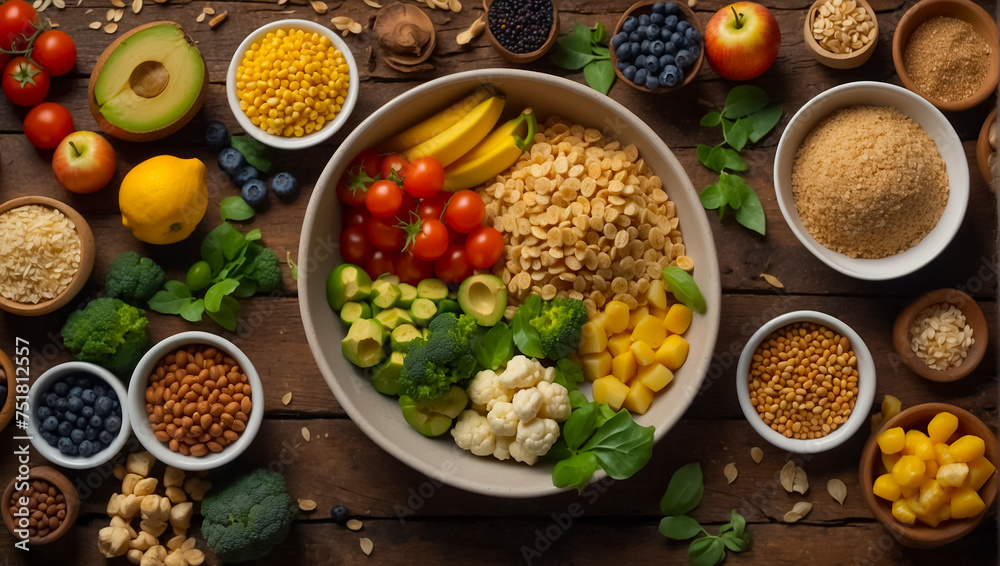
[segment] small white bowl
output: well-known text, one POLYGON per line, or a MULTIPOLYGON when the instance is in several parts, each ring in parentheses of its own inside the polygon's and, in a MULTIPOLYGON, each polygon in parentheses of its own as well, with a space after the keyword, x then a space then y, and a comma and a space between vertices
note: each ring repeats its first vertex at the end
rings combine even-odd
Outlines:
POLYGON ((776 317, 759 328, 746 344, 739 359, 736 377, 737 392, 740 405, 746 418, 754 430, 765 440, 780 449, 799 454, 812 454, 827 451, 843 443, 859 430, 866 422, 875 397, 876 383, 875 364, 871 353, 861 337, 850 327, 835 317, 815 311, 796 311, 776 317), (858 393, 854 408, 845 423, 824 437, 816 439, 802 439, 788 438, 766 425, 751 403, 748 383, 751 361, 757 346, 773 332, 794 322, 810 322, 822 325, 848 338, 857 359, 858 378, 858 393))
POLYGON ((812 254, 837 271, 856 278, 866 280, 885 280, 901 277, 922 268, 944 250, 956 234, 964 218, 969 198, 969 171, 965 152, 960 139, 946 117, 936 108, 920 96, 906 89, 886 83, 861 81, 850 83, 832 88, 811 99, 792 118, 779 140, 774 167, 773 178, 778 203, 785 220, 796 237, 812 254), (792 189, 791 176, 796 154, 803 141, 813 127, 836 110, 855 105, 892 106, 921 126, 934 140, 946 165, 949 182, 949 195, 946 207, 936 226, 920 243, 900 254, 880 259, 851 258, 828 248, 817 242, 803 225, 797 210, 792 189))
MULTIPOLYGON (((31 437, 31 444, 40 455, 54 464, 70 469, 85 469, 97 467, 111 460, 126 443, 131 433, 127 394, 123 383, 109 371, 95 364, 77 361, 72 361, 56 365, 42 374, 32 384, 28 395, 29 417, 27 435, 31 437), (99 452, 88 457, 68 456, 61 453, 57 448, 50 445, 41 435, 41 423, 35 409, 44 405, 44 396, 49 393, 53 383, 59 378, 74 373, 81 373, 103 381, 113 389, 121 407, 121 427, 117 436, 110 445, 99 452)), ((15 393, 10 390, 9 395, 15 393)))
POLYGON ((195 471, 215 469, 233 460, 248 448, 259 430, 264 414, 264 398, 261 380, 249 358, 237 347, 228 340, 210 333, 198 331, 188 331, 176 334, 160 341, 143 356, 133 373, 129 387, 127 407, 130 416, 135 425, 135 434, 141 444, 158 460, 182 470, 195 471), (155 437, 146 410, 146 394, 149 376, 155 373, 157 364, 164 356, 191 344, 202 344, 215 347, 236 360, 242 371, 246 374, 250 384, 253 406, 244 430, 236 441, 230 443, 219 453, 210 452, 203 456, 186 456, 171 449, 155 437))
POLYGON ((287 19, 269 23, 259 28, 247 36, 237 49, 231 61, 227 74, 226 86, 229 105, 239 124, 248 135, 269 146, 281 149, 302 149, 319 144, 333 136, 348 120, 353 110, 358 98, 360 80, 356 62, 349 47, 340 36, 329 28, 315 22, 298 19, 287 19), (268 134, 258 126, 254 125, 241 109, 236 90, 236 80, 238 69, 246 53, 254 42, 268 33, 281 29, 300 29, 306 32, 319 33, 328 37, 337 49, 341 51, 349 67, 349 83, 348 92, 341 110, 332 121, 325 123, 320 130, 300 137, 285 137, 268 134))

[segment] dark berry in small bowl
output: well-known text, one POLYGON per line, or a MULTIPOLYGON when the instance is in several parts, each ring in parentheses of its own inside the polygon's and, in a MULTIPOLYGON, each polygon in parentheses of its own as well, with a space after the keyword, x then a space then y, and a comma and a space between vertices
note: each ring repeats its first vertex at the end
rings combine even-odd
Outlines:
POLYGON ((703 60, 703 46, 702 28, 693 11, 681 0, 674 1, 644 0, 635 4, 624 13, 618 23, 611 38, 611 57, 616 76, 632 87, 645 92, 663 93, 678 89, 691 82, 702 66, 703 60))
POLYGON ((558 10, 555 5, 556 0, 486 0, 484 4, 486 11, 486 34, 492 46, 500 57, 510 62, 520 64, 536 60, 543 56, 554 44, 558 35, 559 23, 558 10))

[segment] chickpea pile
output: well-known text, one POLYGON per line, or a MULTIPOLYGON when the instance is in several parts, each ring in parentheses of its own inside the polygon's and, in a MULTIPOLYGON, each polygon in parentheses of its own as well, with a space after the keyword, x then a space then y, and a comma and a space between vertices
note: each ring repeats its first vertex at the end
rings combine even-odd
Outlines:
POLYGON ((779 329, 767 337, 755 350, 749 377, 749 386, 751 401, 761 419, 774 430, 789 438, 804 439, 822 438, 844 423, 853 411, 858 391, 857 359, 851 349, 849 340, 823 326, 812 323, 794 323, 779 329))

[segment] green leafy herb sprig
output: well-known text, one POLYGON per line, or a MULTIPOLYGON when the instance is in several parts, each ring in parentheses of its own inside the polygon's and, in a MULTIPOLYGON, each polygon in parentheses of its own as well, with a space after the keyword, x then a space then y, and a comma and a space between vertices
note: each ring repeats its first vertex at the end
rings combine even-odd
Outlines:
POLYGON ((765 235, 766 221, 760 200, 752 188, 745 184, 741 177, 726 171, 740 172, 748 170, 748 165, 739 153, 748 143, 756 143, 770 132, 780 120, 783 108, 778 104, 770 104, 768 95, 761 88, 751 85, 741 85, 729 90, 722 112, 710 112, 701 119, 700 124, 706 127, 722 126, 724 142, 714 147, 699 143, 697 150, 699 161, 707 168, 719 174, 719 182, 706 187, 699 197, 705 209, 719 210, 720 220, 728 207, 734 210, 737 222, 749 229, 765 235))
POLYGON ((589 86, 603 94, 607 94, 615 79, 614 69, 610 61, 610 51, 608 47, 608 33, 602 24, 598 23, 592 29, 577 22, 572 31, 559 37, 553 50, 550 55, 550 60, 559 67, 570 70, 576 70, 583 69, 584 77, 589 86))
POLYGON ((689 513, 699 505, 704 493, 703 476, 700 464, 696 462, 681 467, 673 474, 667 489, 660 502, 660 510, 665 516, 659 524, 659 531, 663 536, 676 540, 687 540, 701 533, 705 535, 692 541, 689 547, 689 561, 692 566, 714 566, 723 562, 726 556, 726 549, 736 552, 745 552, 752 548, 752 536, 746 528, 746 519, 734 510, 731 511, 730 521, 720 527, 717 535, 710 535, 689 513))
POLYGON ((707 304, 695 280, 690 274, 679 267, 675 266, 669 266, 662 271, 662 277, 667 286, 667 290, 673 294, 676 299, 689 308, 698 313, 705 313, 707 309, 707 304))
POLYGON ((233 136, 230 142, 231 146, 236 149, 243 155, 247 162, 261 172, 265 174, 269 172, 272 166, 271 150, 265 145, 252 137, 243 135, 245 136, 233 136))

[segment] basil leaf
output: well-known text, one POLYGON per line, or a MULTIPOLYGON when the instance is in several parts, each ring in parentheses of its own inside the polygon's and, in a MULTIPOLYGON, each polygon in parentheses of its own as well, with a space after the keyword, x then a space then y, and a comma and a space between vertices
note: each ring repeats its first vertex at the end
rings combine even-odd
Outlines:
MULTIPOLYGON (((676 266, 669 266, 663 269, 662 274, 663 279, 667 283, 668 289, 679 301, 698 313, 704 313, 708 309, 705 300, 692 276, 688 273, 676 266)), ((684 514, 683 512, 673 514, 684 514)))
POLYGON ((599 404, 597 416, 595 423, 597 427, 602 427, 603 425, 617 414, 609 405, 605 403, 599 404))
POLYGON ((576 390, 578 383, 584 381, 584 376, 582 370, 577 364, 566 358, 558 360, 556 367, 555 383, 562 385, 569 391, 576 390))
POLYGON ((586 395, 579 391, 575 390, 569 392, 569 396, 571 408, 575 410, 590 404, 590 402, 587 398, 586 395))
POLYGON ((187 321, 192 322, 197 322, 202 320, 202 315, 205 309, 203 299, 198 299, 189 302, 181 308, 178 314, 187 321))
POLYGON ((782 109, 781 105, 775 104, 766 107, 752 114, 748 117, 752 125, 752 130, 749 136, 749 141, 755 143, 768 134, 779 122, 782 115, 782 109))
POLYGON ((474 354, 481 367, 491 370, 495 370, 512 357, 513 351, 512 333, 509 327, 503 322, 499 322, 486 332, 482 339, 478 340, 474 347, 474 354))
POLYGON ((235 331, 237 324, 237 316, 241 308, 239 302, 235 299, 228 296, 223 296, 218 311, 207 311, 209 317, 226 329, 231 331, 235 331))
POLYGON ((573 410, 564 425, 562 436, 569 448, 576 449, 582 445, 590 438, 597 427, 596 422, 598 410, 598 403, 589 403, 584 406, 573 410))
POLYGON ((704 208, 712 210, 722 207, 726 204, 726 196, 724 190, 718 185, 709 185, 699 194, 699 198, 704 208))
POLYGON ((723 120, 723 131, 725 140, 731 147, 737 151, 741 151, 746 144, 752 131, 752 124, 748 118, 741 118, 734 123, 723 120))
POLYGON ((258 282, 249 278, 241 278, 239 281, 239 286, 230 294, 236 298, 247 298, 253 296, 258 291, 258 282))
POLYGON ((576 29, 569 33, 560 36, 557 40, 558 46, 576 52, 584 54, 591 54, 591 49, 590 30, 584 26, 580 26, 585 30, 584 35, 576 33, 576 29))
POLYGON ((703 165, 708 167, 707 162, 708 158, 712 151, 713 147, 705 144, 698 144, 697 149, 697 153, 699 161, 703 165))
POLYGON ((179 314, 186 305, 192 301, 192 297, 179 297, 167 291, 160 290, 148 301, 148 305, 151 310, 164 314, 179 314))
POLYGON ((244 236, 244 241, 251 242, 259 240, 262 238, 262 234, 260 230, 255 228, 249 232, 244 236))
POLYGON ((745 189, 740 207, 736 211, 736 219, 742 225, 762 235, 765 235, 766 225, 766 218, 762 206, 758 197, 752 189, 744 184, 745 189))
POLYGON ((607 472, 610 477, 621 480, 629 478, 644 467, 651 457, 653 444, 654 426, 643 427, 635 423, 628 411, 622 410, 601 425, 588 442, 583 446, 582 451, 592 452, 596 456, 601 468, 607 472))
POLYGON ((748 550, 752 547, 752 539, 748 536, 738 536, 733 530, 725 533, 720 534, 719 538, 728 549, 734 552, 744 552, 748 550))
POLYGON ((601 93, 606 95, 609 91, 615 79, 615 76, 612 64, 607 58, 590 62, 584 68, 584 77, 589 86, 601 93))
POLYGON ((223 222, 206 236, 201 245, 201 258, 210 264, 214 276, 219 273, 228 258, 233 256, 232 249, 246 244, 245 237, 228 222, 223 222))
POLYGON ((560 437, 543 457, 547 461, 553 464, 558 463, 559 461, 571 458, 576 452, 570 449, 566 443, 564 438, 560 437))
POLYGON ((743 537, 745 530, 746 522, 744 517, 738 513, 737 513, 734 508, 731 512, 731 520, 730 524, 732 525, 734 534, 738 537, 743 537))
POLYGON ((598 469, 598 460, 594 454, 587 452, 581 452, 567 459, 557 462, 553 468, 552 475, 554 486, 559 488, 573 486, 579 489, 583 487, 586 483, 598 469))
POLYGON ((704 531, 698 522, 689 516, 685 515, 680 515, 676 516, 666 516, 661 519, 658 530, 664 536, 676 540, 686 540, 691 538, 704 531))
POLYGON ((725 524, 721 526, 718 532, 720 536, 721 535, 733 529, 733 525, 731 522, 725 524))
POLYGON ((221 306, 223 297, 229 295, 239 287, 240 281, 235 279, 227 278, 211 286, 206 293, 204 299, 206 310, 210 313, 219 311, 221 306))
POLYGON ((165 290, 174 296, 179 298, 192 297, 190 290, 184 281, 177 280, 171 280, 166 282, 164 286, 165 290))
POLYGON ((725 195, 727 204, 735 210, 741 206, 743 201, 745 191, 748 189, 743 182, 742 178, 738 176, 724 173, 720 173, 719 185, 725 195))
POLYGON ((582 68, 590 62, 598 60, 598 57, 589 53, 585 53, 563 46, 557 41, 555 48, 551 51, 550 58, 551 62, 557 66, 569 70, 577 70, 582 68))
POLYGON ((253 217, 255 213, 254 209, 240 196, 231 196, 223 199, 220 204, 220 209, 221 219, 224 221, 232 220, 239 221, 247 220, 253 217))
POLYGON ((660 509, 663 514, 673 516, 686 515, 695 509, 699 504, 702 498, 704 490, 702 471, 699 462, 694 462, 678 469, 671 478, 666 491, 661 499, 660 509))
POLYGON ((602 23, 598 22, 591 31, 591 41, 595 46, 606 45, 608 41, 608 32, 602 23))
POLYGON ((513 340, 519 351, 523 354, 530 357, 539 358, 544 357, 539 335, 536 329, 529 324, 527 314, 523 310, 524 304, 515 314, 512 320, 513 340))
POLYGON ((721 173, 726 169, 737 171, 743 171, 748 168, 747 164, 735 150, 727 148, 720 144, 720 145, 710 149, 705 159, 701 159, 701 146, 699 146, 699 158, 703 165, 717 173, 721 173))
POLYGON ((719 112, 710 112, 702 117, 700 121, 700 125, 704 127, 714 127, 720 125, 722 116, 719 112))
POLYGON ((758 87, 753 85, 739 85, 730 90, 727 95, 722 114, 725 118, 736 119, 752 114, 767 105, 769 98, 765 91, 758 87))
POLYGON ((539 316, 541 310, 542 300, 540 296, 536 294, 530 294, 518 311, 523 311, 526 317, 529 321, 539 316))
POLYGON ((248 163, 263 173, 267 173, 271 168, 270 151, 268 147, 255 139, 248 136, 233 136, 231 139, 231 146, 239 151, 244 157, 248 163))
POLYGON ((717 537, 708 536, 699 538, 693 541, 689 547, 689 562, 691 566, 714 566, 725 560, 725 547, 723 542, 717 537))
POLYGON ((597 56, 601 58, 610 58, 610 52, 609 48, 605 47, 597 46, 592 46, 592 53, 597 56))

